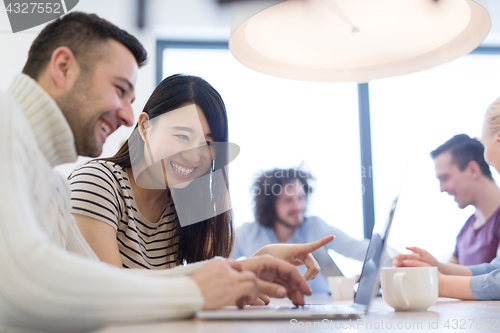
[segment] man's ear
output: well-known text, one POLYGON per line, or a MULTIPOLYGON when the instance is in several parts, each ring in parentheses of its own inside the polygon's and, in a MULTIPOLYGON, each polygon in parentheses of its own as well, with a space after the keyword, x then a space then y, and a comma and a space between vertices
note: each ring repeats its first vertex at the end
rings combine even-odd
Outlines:
POLYGON ((61 46, 53 51, 48 68, 49 77, 53 87, 58 92, 65 92, 72 88, 80 73, 80 67, 73 52, 67 46, 61 46))
POLYGON ((141 137, 146 144, 149 145, 148 140, 148 136, 152 128, 151 127, 149 120, 149 116, 146 112, 142 112, 139 117, 138 122, 138 127, 141 137))
POLYGON ((479 165, 476 161, 472 160, 468 163, 467 167, 470 171, 472 176, 473 176, 473 179, 478 179, 481 174, 481 169, 479 165))

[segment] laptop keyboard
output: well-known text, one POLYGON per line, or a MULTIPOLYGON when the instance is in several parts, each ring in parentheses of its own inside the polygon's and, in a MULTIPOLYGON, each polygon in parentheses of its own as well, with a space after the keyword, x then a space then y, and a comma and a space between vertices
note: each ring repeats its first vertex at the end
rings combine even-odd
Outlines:
POLYGON ((307 304, 303 306, 280 306, 279 305, 278 310, 285 310, 310 309, 314 310, 315 309, 319 309, 330 308, 333 306, 327 306, 323 304, 307 304))
POLYGON ((316 312, 321 313, 336 313, 341 314, 348 313, 352 313, 353 311, 352 307, 346 306, 327 305, 323 304, 307 304, 303 306, 280 306, 275 309, 278 311, 295 311, 295 310, 311 312, 316 313, 316 312))

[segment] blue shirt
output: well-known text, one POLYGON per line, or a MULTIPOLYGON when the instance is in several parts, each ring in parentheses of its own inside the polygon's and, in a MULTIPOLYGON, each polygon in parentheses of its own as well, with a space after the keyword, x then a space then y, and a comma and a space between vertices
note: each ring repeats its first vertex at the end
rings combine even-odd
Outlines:
POLYGON ((489 263, 485 263, 477 265, 467 266, 471 269, 473 276, 470 280, 470 287, 474 297, 477 300, 500 300, 500 257, 497 257, 489 263))
MULTIPOLYGON (((343 231, 328 224, 318 217, 307 217, 301 225, 296 228, 292 236, 286 243, 306 243, 315 241, 332 234, 335 235, 335 239, 325 246, 343 255, 361 261, 365 260, 365 257, 369 242, 368 240, 357 240, 349 236, 343 231)), ((230 257, 236 259, 243 256, 250 257, 264 246, 269 244, 280 243, 273 229, 269 227, 265 227, 256 222, 251 223, 246 223, 236 230, 235 243, 230 257)), ((309 285, 314 293, 326 293, 330 292, 326 278, 322 274, 318 274, 315 280, 309 281, 309 285)), ((304 274, 307 269, 303 266, 297 268, 304 274)))

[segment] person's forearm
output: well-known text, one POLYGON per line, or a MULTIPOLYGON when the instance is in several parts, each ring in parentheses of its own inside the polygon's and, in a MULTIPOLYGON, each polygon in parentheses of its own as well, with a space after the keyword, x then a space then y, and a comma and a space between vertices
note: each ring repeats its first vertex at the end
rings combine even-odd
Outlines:
POLYGON ((173 268, 157 270, 153 270, 138 268, 127 269, 128 272, 137 275, 157 277, 175 277, 188 276, 192 274, 209 262, 217 260, 226 260, 221 257, 215 257, 210 259, 199 262, 189 264, 185 265, 180 265, 173 268))
POLYGON ((444 297, 455 298, 469 300, 473 300, 474 298, 473 294, 470 287, 470 277, 462 276, 454 276, 444 275, 440 274, 439 279, 439 296, 444 297))
POLYGON ((447 275, 464 276, 471 276, 473 275, 470 269, 466 266, 456 264, 446 263, 438 263, 437 267, 439 271, 443 274, 447 275))
POLYGON ((449 261, 448 263, 451 264, 459 264, 459 261, 457 257, 453 256, 452 256, 449 261))

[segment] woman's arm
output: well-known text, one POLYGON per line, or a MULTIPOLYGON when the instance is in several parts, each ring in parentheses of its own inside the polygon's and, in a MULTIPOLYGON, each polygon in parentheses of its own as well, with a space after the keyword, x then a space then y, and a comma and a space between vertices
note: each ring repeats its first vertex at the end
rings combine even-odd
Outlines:
POLYGON ((469 277, 473 275, 469 267, 457 264, 447 263, 439 263, 437 266, 438 270, 442 273, 446 275, 466 276, 470 276, 469 277))
POLYGON ((123 268, 122 261, 120 256, 116 234, 116 230, 109 225, 99 220, 86 216, 78 214, 73 214, 73 215, 80 230, 85 239, 99 259, 101 261, 120 268, 123 268))
MULTIPOLYGON (((116 267, 123 268, 121 257, 119 251, 116 235, 116 230, 109 225, 99 220, 86 216, 78 214, 73 214, 79 229, 87 242, 98 257, 100 261, 104 262, 116 267)), ((133 269, 128 269, 127 271, 136 275, 159 277, 176 277, 189 276, 208 263, 214 261, 225 260, 221 257, 215 257, 211 259, 191 264, 178 266, 170 269, 155 270, 141 269, 143 268, 133 269)))
POLYGON ((311 280, 315 278, 320 271, 320 267, 314 258, 311 253, 323 246, 329 243, 335 238, 331 235, 310 243, 302 244, 272 244, 262 247, 254 256, 269 254, 270 255, 298 266, 305 265, 308 269, 303 277, 307 280, 311 280))
POLYGON ((461 265, 456 264, 442 263, 436 259, 428 252, 424 250, 417 247, 408 247, 406 248, 414 253, 410 254, 399 254, 395 255, 393 262, 394 266, 403 267, 433 266, 438 268, 439 272, 446 275, 467 276, 473 276, 472 272, 469 267, 461 265))
POLYGON ((439 296, 444 297, 449 297, 462 299, 483 300, 500 300, 500 268, 487 274, 476 275, 471 277, 457 276, 450 276, 439 274, 439 296))
POLYGON ((455 298, 469 300, 473 300, 475 299, 470 286, 470 277, 462 276, 452 276, 440 274, 438 279, 439 283, 439 296, 444 297, 455 298))

